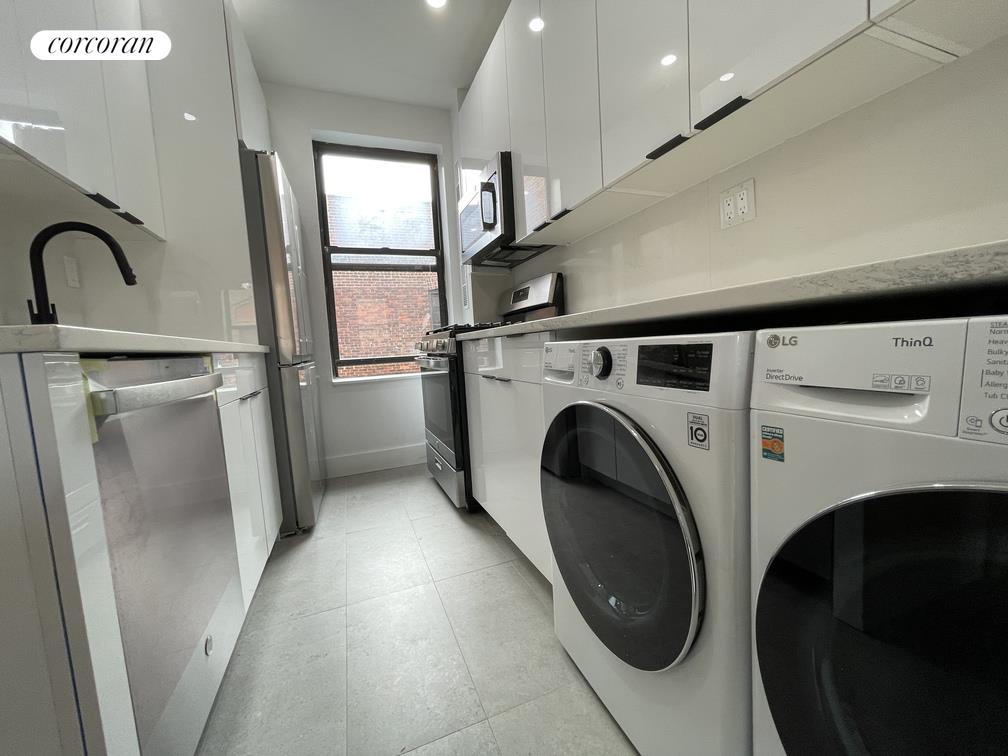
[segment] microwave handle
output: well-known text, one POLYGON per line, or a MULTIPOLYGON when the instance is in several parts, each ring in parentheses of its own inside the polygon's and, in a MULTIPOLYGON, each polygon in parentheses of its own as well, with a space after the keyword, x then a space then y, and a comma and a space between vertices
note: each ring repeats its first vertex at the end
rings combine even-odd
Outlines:
POLYGON ((497 209, 496 186, 493 182, 481 182, 480 189, 480 201, 482 225, 484 230, 491 231, 496 227, 498 222, 497 215, 497 209), (486 204, 482 201, 485 194, 489 194, 491 198, 490 208, 492 214, 490 220, 486 216, 486 204))

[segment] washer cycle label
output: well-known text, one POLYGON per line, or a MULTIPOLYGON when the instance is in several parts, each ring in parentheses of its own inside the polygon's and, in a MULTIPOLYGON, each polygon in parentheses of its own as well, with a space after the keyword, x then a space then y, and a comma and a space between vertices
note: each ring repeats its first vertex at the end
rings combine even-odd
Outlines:
POLYGON ((785 449, 784 432, 783 428, 763 425, 761 429, 762 458, 765 459, 780 462, 785 462, 785 449))
POLYGON ((687 413, 688 433, 688 442, 689 446, 706 450, 710 450, 709 427, 709 415, 690 412, 687 413))

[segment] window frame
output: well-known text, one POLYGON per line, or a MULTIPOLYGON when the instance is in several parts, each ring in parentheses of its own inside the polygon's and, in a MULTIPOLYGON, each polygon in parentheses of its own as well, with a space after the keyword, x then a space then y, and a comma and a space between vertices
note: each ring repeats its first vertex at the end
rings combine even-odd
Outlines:
MULTIPOLYGON (((430 265, 378 263, 372 265, 361 263, 332 263, 332 254, 341 254, 386 256, 391 255, 434 258, 437 278, 440 315, 442 324, 447 325, 448 315, 445 280, 445 260, 440 198, 439 161, 436 154, 386 148, 349 145, 313 140, 314 165, 319 215, 323 270, 326 276, 325 287, 329 330, 332 378, 340 379, 339 367, 404 363, 414 361, 414 355, 383 355, 355 358, 340 358, 338 333, 332 275, 334 271, 382 271, 430 272, 430 265), (329 234, 328 209, 322 176, 322 160, 325 155, 345 155, 428 165, 431 177, 431 206, 434 249, 405 249, 386 247, 342 247, 332 244, 329 234)), ((359 376, 342 376, 349 379, 359 376)))

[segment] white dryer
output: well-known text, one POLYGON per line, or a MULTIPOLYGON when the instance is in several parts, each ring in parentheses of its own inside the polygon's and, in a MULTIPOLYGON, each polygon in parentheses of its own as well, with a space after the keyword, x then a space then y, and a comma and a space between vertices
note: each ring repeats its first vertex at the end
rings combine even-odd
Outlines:
POLYGON ((754 750, 756 754, 1003 753, 1008 743, 1008 445, 1008 319, 975 318, 765 331, 758 332, 752 403, 752 550, 754 750))
POLYGON ((542 453, 541 496, 553 559, 555 630, 562 644, 636 748, 643 754, 743 754, 751 748, 747 428, 753 340, 752 332, 545 344, 543 392, 546 432, 542 453))

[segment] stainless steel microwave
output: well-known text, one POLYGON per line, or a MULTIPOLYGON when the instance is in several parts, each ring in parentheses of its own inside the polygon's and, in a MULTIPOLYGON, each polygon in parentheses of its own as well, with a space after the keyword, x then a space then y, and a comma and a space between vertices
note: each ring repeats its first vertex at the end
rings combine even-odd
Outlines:
POLYGON ((504 151, 496 154, 493 160, 485 166, 473 191, 459 202, 459 222, 461 242, 461 263, 466 264, 499 267, 512 267, 546 250, 549 246, 515 245, 516 234, 513 171, 511 153, 504 151))

